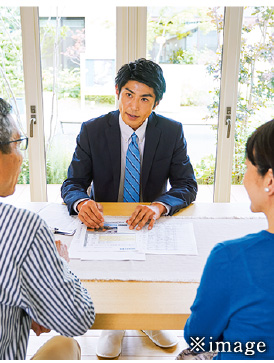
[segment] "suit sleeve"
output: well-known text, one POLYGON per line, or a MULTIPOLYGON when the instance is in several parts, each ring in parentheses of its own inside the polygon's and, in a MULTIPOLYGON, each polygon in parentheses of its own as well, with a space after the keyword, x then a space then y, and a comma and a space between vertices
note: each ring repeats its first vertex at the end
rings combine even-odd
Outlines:
POLYGON ((169 175, 169 180, 171 187, 169 191, 163 194, 155 200, 155 202, 159 201, 168 205, 171 207, 169 214, 170 216, 177 212, 181 209, 186 207, 195 200, 197 192, 197 183, 195 178, 194 171, 189 158, 187 154, 187 145, 186 140, 184 136, 182 125, 178 123, 178 128, 175 145, 171 161, 169 175))
POLYGON ((64 201, 67 205, 70 214, 76 214, 73 208, 74 203, 78 200, 83 199, 89 198, 87 191, 88 187, 90 186, 93 179, 93 168, 92 157, 89 142, 87 129, 85 123, 82 124, 81 130, 76 140, 77 143, 75 151, 73 155, 72 161, 68 169, 68 175, 67 179, 63 183, 61 190, 61 195, 64 201))
POLYGON ((191 308, 191 314, 186 323, 184 330, 184 337, 189 345, 192 341, 191 337, 205 338, 204 342, 205 344, 204 349, 208 350, 210 341, 214 342, 222 340, 222 335, 229 321, 231 313, 231 284, 230 280, 231 270, 231 263, 225 247, 221 243, 215 246, 210 255, 205 266, 195 300, 191 308))
POLYGON ((75 336, 84 334, 93 324, 95 316, 93 304, 88 292, 82 285, 80 281, 70 270, 66 261, 58 255, 53 236, 43 221, 42 222, 36 233, 28 254, 23 263, 21 269, 21 297, 20 307, 24 309, 31 318, 39 324, 47 328, 66 336, 75 336))

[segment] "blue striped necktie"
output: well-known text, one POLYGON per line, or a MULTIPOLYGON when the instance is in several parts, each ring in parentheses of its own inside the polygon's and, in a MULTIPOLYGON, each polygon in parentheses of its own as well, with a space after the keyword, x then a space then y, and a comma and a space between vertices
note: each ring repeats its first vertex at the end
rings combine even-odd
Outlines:
POLYGON ((140 154, 138 145, 136 140, 137 136, 134 131, 131 137, 131 141, 128 147, 126 158, 125 176, 124 183, 124 202, 140 202, 140 154))

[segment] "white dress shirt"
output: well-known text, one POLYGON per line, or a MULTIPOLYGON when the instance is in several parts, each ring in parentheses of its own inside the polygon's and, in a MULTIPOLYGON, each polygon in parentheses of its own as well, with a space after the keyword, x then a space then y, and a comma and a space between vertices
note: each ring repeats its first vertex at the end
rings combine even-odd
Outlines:
MULTIPOLYGON (((137 143, 139 148, 140 156, 140 166, 142 171, 142 165, 144 149, 145 141, 145 135, 148 119, 146 119, 142 125, 135 131, 122 120, 121 113, 119 116, 119 123, 121 135, 121 168, 120 181, 118 198, 118 202, 123 202, 124 182, 126 162, 126 156, 129 145, 131 141, 131 137, 134 132, 137 136, 137 143)), ((142 191, 140 188, 140 202, 142 202, 142 191)), ((139 187, 142 188, 141 182, 139 187)))

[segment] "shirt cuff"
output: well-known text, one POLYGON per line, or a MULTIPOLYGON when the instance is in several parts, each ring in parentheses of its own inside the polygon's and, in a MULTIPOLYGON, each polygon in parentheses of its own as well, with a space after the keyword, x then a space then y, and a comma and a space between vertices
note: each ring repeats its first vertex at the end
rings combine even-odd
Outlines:
POLYGON ((79 213, 77 209, 78 204, 83 201, 86 200, 90 200, 88 198, 84 198, 79 200, 78 200, 73 204, 73 208, 76 213, 78 214, 79 213))
POLYGON ((167 210, 167 212, 161 215, 166 216, 168 216, 171 209, 171 206, 168 205, 162 202, 158 201, 157 201, 153 203, 158 203, 164 206, 167 210))

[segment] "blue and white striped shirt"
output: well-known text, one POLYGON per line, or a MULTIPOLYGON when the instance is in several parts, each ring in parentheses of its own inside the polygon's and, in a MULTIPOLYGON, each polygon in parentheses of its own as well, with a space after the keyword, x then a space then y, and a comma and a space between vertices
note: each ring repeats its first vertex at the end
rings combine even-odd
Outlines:
POLYGON ((45 223, 39 216, 29 211, 6 204, 0 203, 0 359, 25 359, 31 323, 32 319, 39 324, 66 336, 75 336, 84 334, 93 323, 95 316, 93 304, 87 291, 82 285, 80 281, 70 270, 65 260, 59 256, 55 244, 54 237, 45 223))

